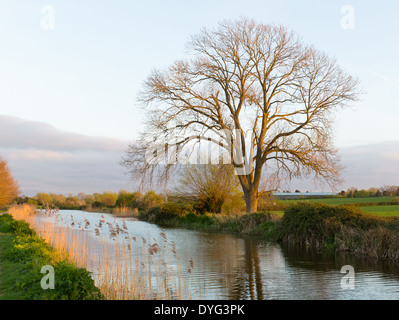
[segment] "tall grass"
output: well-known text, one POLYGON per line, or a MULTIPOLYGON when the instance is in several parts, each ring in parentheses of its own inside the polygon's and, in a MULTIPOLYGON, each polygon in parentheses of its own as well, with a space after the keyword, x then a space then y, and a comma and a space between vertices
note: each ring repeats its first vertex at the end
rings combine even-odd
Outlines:
POLYGON ((69 219, 55 210, 47 210, 37 214, 32 206, 25 205, 11 207, 9 212, 16 220, 24 220, 48 243, 54 248, 60 260, 65 259, 79 267, 83 267, 92 272, 96 285, 107 299, 119 300, 142 299, 192 299, 190 288, 182 274, 176 250, 175 244, 169 242, 165 234, 161 233, 161 240, 159 244, 154 238, 151 242, 144 238, 138 239, 130 234, 124 222, 122 224, 107 222, 103 217, 94 227, 94 235, 90 228, 90 221, 79 222, 69 219))
POLYGON ((343 251, 352 252, 356 254, 365 255, 375 258, 399 260, 399 234, 397 230, 392 230, 379 226, 370 230, 365 230, 350 228, 342 225, 335 238, 335 244, 338 251, 343 251))
POLYGON ((137 218, 139 215, 139 213, 138 208, 120 207, 115 207, 114 209, 113 207, 112 214, 116 217, 133 217, 137 218))

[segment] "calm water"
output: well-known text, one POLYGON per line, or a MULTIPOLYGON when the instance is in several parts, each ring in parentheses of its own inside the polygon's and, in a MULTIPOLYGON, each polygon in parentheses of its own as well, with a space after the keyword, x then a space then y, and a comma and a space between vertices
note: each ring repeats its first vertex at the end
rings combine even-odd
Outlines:
MULTIPOLYGON (((176 270, 178 264, 181 271, 179 275, 189 283, 194 298, 215 299, 399 299, 399 267, 397 263, 378 262, 345 254, 327 254, 313 250, 276 244, 252 237, 245 237, 228 234, 209 233, 180 229, 162 229, 155 225, 129 218, 115 218, 111 215, 68 210, 59 212, 62 219, 57 219, 56 223, 60 225, 70 225, 74 221, 73 228, 89 236, 93 240, 94 246, 99 245, 95 230, 98 226, 100 219, 104 221, 103 225, 124 226, 125 233, 116 236, 109 235, 108 241, 126 245, 127 238, 136 238, 135 245, 144 247, 152 243, 166 244, 161 232, 166 235, 168 246, 174 243, 179 261, 168 259, 168 269, 176 270), (339 273, 343 265, 352 265, 355 271, 355 289, 341 289, 341 281, 345 274, 339 273), (193 263, 193 268, 190 268, 190 259, 193 263)), ((44 215, 42 219, 55 219, 44 215)), ((95 262, 91 270, 95 273, 95 262)))

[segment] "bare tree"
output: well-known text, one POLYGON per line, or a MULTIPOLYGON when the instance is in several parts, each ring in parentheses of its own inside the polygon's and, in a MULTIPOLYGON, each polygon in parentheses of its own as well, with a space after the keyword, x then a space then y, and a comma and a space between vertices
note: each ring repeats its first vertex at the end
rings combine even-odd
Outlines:
POLYGON ((10 170, 6 161, 0 157, 0 207, 8 205, 19 195, 20 191, 17 182, 13 176, 10 170))
POLYGON ((175 191, 178 196, 193 198, 199 211, 207 212, 220 213, 224 203, 233 197, 241 194, 238 181, 234 173, 234 169, 232 165, 219 163, 220 164, 198 164, 186 165, 183 169, 178 181, 178 185, 175 191))
POLYGON ((383 196, 395 196, 399 187, 394 185, 384 185, 379 189, 383 196))
POLYGON ((193 37, 189 44, 191 59, 176 62, 164 71, 154 71, 147 79, 139 99, 144 105, 148 119, 147 126, 137 144, 130 144, 121 163, 128 168, 133 180, 150 181, 155 174, 158 180, 167 180, 177 158, 198 144, 211 144, 223 149, 234 166, 245 197, 247 212, 257 211, 258 188, 263 171, 281 179, 313 174, 316 179, 333 183, 338 181, 340 168, 337 153, 332 142, 332 111, 357 99, 357 80, 348 75, 329 57, 310 46, 303 45, 297 35, 281 26, 266 25, 243 19, 235 22, 228 21, 222 22, 214 30, 205 29, 198 35, 193 37), (167 159, 163 166, 159 166, 160 158, 167 159), (155 144, 156 151, 149 151, 148 147, 155 144))

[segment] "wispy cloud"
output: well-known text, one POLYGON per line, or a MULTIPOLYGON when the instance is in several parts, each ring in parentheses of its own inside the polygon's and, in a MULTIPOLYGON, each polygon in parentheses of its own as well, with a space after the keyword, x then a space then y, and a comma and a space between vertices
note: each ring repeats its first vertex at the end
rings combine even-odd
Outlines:
POLYGON ((398 82, 395 81, 381 73, 377 72, 374 71, 366 68, 363 68, 365 71, 385 81, 389 84, 390 87, 395 88, 399 88, 399 86, 398 82))
POLYGON ((0 146, 3 147, 24 149, 29 148, 58 151, 76 151, 80 150, 107 151, 119 151, 126 144, 120 139, 105 137, 93 137, 59 130, 50 124, 34 121, 28 121, 20 118, 4 115, 0 115, 0 146))
POLYGON ((122 188, 129 188, 129 182, 118 162, 124 150, 126 144, 123 140, 107 137, 88 136, 59 130, 48 124, 40 122, 30 121, 14 117, 0 115, 0 153, 7 159, 12 170, 19 183, 24 194, 33 195, 41 191, 63 193, 71 193, 84 192, 91 193, 106 190, 118 190, 122 188))

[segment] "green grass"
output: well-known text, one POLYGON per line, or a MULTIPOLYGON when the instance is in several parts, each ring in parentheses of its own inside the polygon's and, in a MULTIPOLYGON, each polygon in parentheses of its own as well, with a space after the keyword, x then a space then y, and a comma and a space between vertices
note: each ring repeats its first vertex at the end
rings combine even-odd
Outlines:
POLYGON ((330 205, 353 204, 364 204, 362 203, 369 204, 391 202, 392 202, 395 197, 375 197, 353 198, 344 198, 337 197, 333 198, 325 198, 305 199, 285 200, 281 200, 285 203, 291 204, 294 203, 302 201, 308 201, 312 203, 322 203, 330 205))
POLYGON ((101 299, 102 296, 98 288, 94 287, 94 282, 89 272, 85 269, 76 267, 66 261, 59 261, 56 257, 54 250, 28 226, 27 222, 14 220, 11 215, 6 215, 0 215, 0 300, 76 300, 101 299), (42 267, 47 265, 54 266, 55 282, 55 289, 43 289, 41 286, 41 281, 44 275, 41 272, 42 267))
MULTIPOLYGON (((7 233, 1 233, 0 231, 0 250, 10 246, 12 245, 12 241, 16 237, 11 234, 7 233)), ((0 259, 0 300, 4 293, 3 285, 1 285, 5 282, 4 279, 7 274, 6 272, 4 275, 4 271, 1 271, 5 268, 3 259, 0 259)), ((0 252, 0 257, 1 255, 1 250, 0 252)))
POLYGON ((283 216, 284 215, 284 211, 274 211, 270 212, 278 216, 283 216))
POLYGON ((399 205, 392 205, 388 206, 375 206, 359 207, 362 211, 367 212, 366 213, 378 216, 385 217, 399 216, 399 205))

